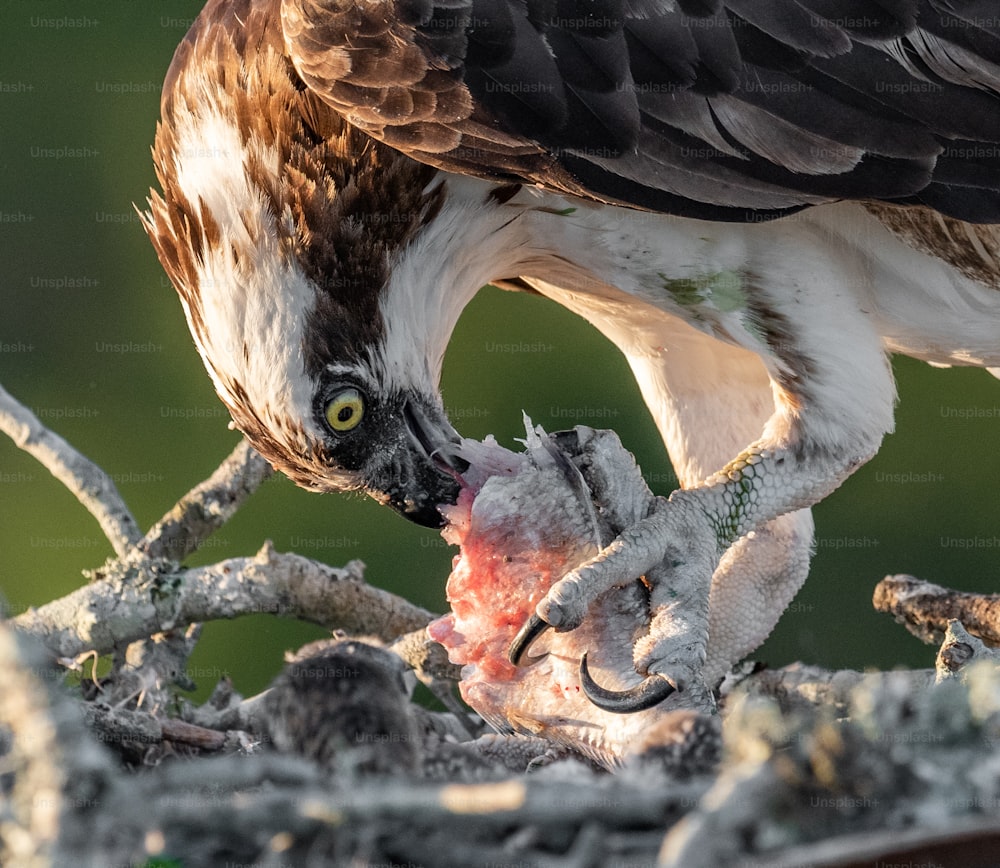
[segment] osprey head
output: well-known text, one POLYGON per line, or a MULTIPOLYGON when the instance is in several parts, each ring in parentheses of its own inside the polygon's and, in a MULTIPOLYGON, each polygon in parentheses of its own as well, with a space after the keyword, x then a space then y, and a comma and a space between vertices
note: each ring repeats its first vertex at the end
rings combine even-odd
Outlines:
POLYGON ((439 209, 445 192, 434 171, 394 153, 352 129, 304 89, 278 48, 262 51, 252 65, 220 51, 204 73, 184 54, 204 47, 197 41, 182 45, 167 84, 154 155, 163 195, 153 194, 142 220, 178 292, 194 339, 216 389, 238 427, 262 455, 301 486, 314 490, 363 490, 419 524, 439 525, 438 504, 456 498, 460 463, 450 451, 459 438, 445 416, 437 388, 444 349, 460 310, 426 310, 395 266, 439 209))

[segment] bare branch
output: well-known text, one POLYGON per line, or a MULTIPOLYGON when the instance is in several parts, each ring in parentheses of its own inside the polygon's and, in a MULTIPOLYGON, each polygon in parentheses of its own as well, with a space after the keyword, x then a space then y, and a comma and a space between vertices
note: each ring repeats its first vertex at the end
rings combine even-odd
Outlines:
POLYGON ((3 840, 5 857, 22 864, 43 864, 57 845, 60 829, 60 795, 65 783, 64 773, 59 762, 61 752, 48 705, 48 696, 43 686, 23 664, 18 638, 12 631, 0 628, 0 721, 12 731, 12 753, 5 758, 5 764, 16 771, 16 786, 11 795, 11 808, 3 840), (53 803, 44 810, 38 810, 38 792, 47 794, 53 803))
POLYGON ((940 682, 955 678, 965 677, 974 664, 986 662, 994 666, 1000 665, 1000 651, 987 645, 977 637, 967 632, 958 620, 949 623, 936 660, 936 681, 940 682))
POLYGON ((280 554, 267 543, 255 557, 230 559, 211 566, 174 571, 152 563, 118 570, 65 596, 10 620, 16 628, 37 636, 58 656, 71 658, 90 650, 104 654, 150 635, 198 622, 264 613, 296 618, 357 634, 372 634, 387 642, 426 625, 435 615, 393 594, 368 585, 363 578, 363 563, 353 560, 340 570, 294 554, 280 554))
POLYGON ((0 730, 10 739, 1 751, 5 773, 12 773, 5 789, 4 821, 0 824, 0 863, 27 866, 45 866, 61 864, 86 864, 71 857, 75 835, 87 833, 80 824, 69 819, 80 815, 80 806, 92 804, 92 793, 101 791, 116 774, 112 759, 93 739, 82 722, 78 706, 65 693, 50 688, 61 671, 48 665, 37 643, 0 623, 0 730))
POLYGON ((191 489, 146 535, 138 544, 138 548, 147 558, 180 562, 198 548, 202 541, 225 523, 260 485, 273 474, 273 469, 245 440, 241 440, 232 452, 208 479, 191 489))
POLYGON ((195 706, 184 700, 181 703, 183 719, 190 723, 210 729, 222 731, 263 732, 266 726, 264 706, 268 690, 245 699, 234 690, 232 683, 228 677, 224 677, 216 685, 210 698, 203 704, 195 706))
POLYGON ((87 724, 96 732, 103 743, 134 742, 147 748, 166 740, 195 747, 202 751, 213 752, 222 750, 227 744, 227 733, 174 718, 161 718, 147 712, 101 706, 91 703, 84 703, 82 707, 87 724))
POLYGON ((425 629, 421 628, 399 637, 389 648, 403 660, 421 682, 432 692, 463 726, 468 736, 475 737, 473 729, 467 722, 462 705, 454 694, 454 687, 461 679, 461 666, 450 663, 445 647, 430 639, 425 629))
POLYGON ((778 669, 766 668, 745 677, 724 681, 721 689, 723 696, 727 697, 738 691, 750 697, 771 699, 786 713, 808 710, 824 707, 835 709, 839 715, 848 716, 852 692, 860 688, 875 689, 889 681, 896 683, 906 679, 915 694, 927 689, 934 683, 935 673, 930 669, 883 672, 862 672, 854 670, 829 670, 816 666, 795 663, 778 669))
POLYGON ((930 644, 942 643, 950 621, 957 620, 972 634, 993 646, 1000 645, 1000 596, 960 592, 906 575, 886 576, 876 587, 873 596, 873 604, 876 610, 889 614, 921 640, 930 644))
POLYGON ((62 438, 44 426, 35 415, 0 386, 0 427, 17 445, 35 458, 72 492, 96 519, 119 557, 124 557, 142 536, 138 525, 108 474, 76 450, 62 438))

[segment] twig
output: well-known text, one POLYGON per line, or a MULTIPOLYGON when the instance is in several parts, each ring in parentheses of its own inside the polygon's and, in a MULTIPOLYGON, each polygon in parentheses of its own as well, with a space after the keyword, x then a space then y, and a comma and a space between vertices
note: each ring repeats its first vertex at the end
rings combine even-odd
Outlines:
MULTIPOLYGON (((245 501, 274 471, 246 440, 242 440, 209 478, 192 489, 151 529, 130 554, 128 563, 142 568, 150 569, 156 561, 177 565, 197 549, 205 539, 232 517, 245 501)), ((135 667, 132 680, 137 676, 146 681, 140 698, 149 701, 152 708, 165 701, 170 679, 163 677, 165 673, 183 673, 197 640, 196 633, 188 642, 158 641, 159 636, 141 640, 130 646, 126 658, 147 663, 135 667)), ((113 671, 116 692, 120 694, 123 686, 118 676, 125 674, 116 667, 113 671)), ((101 578, 101 571, 94 571, 92 577, 101 578)))
POLYGON ((387 642, 426 625, 435 615, 399 597, 366 584, 363 578, 363 563, 353 560, 342 570, 297 555, 277 553, 267 543, 255 557, 230 559, 210 566, 177 571, 159 568, 155 563, 116 571, 57 600, 10 619, 15 627, 39 637, 57 656, 72 658, 91 649, 104 654, 154 634, 202 621, 234 618, 241 615, 266 613, 296 618, 357 634, 372 634, 387 642))
POLYGON ((0 864, 32 867, 65 864, 88 864, 71 855, 76 841, 89 833, 84 824, 67 820, 84 818, 97 803, 95 794, 103 792, 118 774, 111 756, 101 749, 86 729, 77 706, 64 692, 48 687, 62 672, 48 665, 38 643, 0 623, 0 729, 11 737, 3 752, 3 771, 12 774, 5 783, 5 804, 0 831, 0 864))
POLYGON ((136 546, 149 559, 180 562, 198 548, 202 541, 226 522, 258 487, 273 474, 273 469, 246 440, 242 440, 208 479, 191 489, 146 535, 136 546))
POLYGON ((956 620, 949 623, 936 660, 936 681, 940 682, 955 678, 963 678, 973 664, 987 662, 995 666, 1000 665, 1000 651, 987 645, 977 637, 966 631, 961 622, 956 620))
POLYGON ((18 864, 45 864, 56 847, 60 832, 60 797, 65 781, 59 760, 61 750, 49 712, 47 693, 22 662, 18 638, 12 631, 0 628, 0 722, 12 732, 12 750, 4 759, 5 771, 15 770, 10 814, 5 819, 0 851, 6 859, 18 864), (37 793, 45 793, 52 804, 39 809, 37 793))
POLYGON ((0 386, 0 427, 18 446, 33 456, 70 490, 97 520, 117 555, 123 558, 142 537, 141 530, 108 474, 76 450, 62 438, 44 426, 35 415, 0 386))
POLYGON ((995 818, 953 819, 948 829, 934 828, 891 829, 850 833, 786 850, 769 857, 740 859, 740 864, 749 868, 826 868, 860 868, 864 866, 941 866, 965 866, 981 864, 982 853, 994 854, 1000 846, 1000 833, 995 818))
POLYGON ((696 810, 686 816, 684 823, 677 824, 667 835, 660 853, 660 864, 669 868, 705 868, 734 863, 733 854, 740 854, 742 844, 736 840, 742 830, 754 827, 759 817, 772 813, 784 790, 778 774, 773 765, 744 763, 726 770, 715 782, 706 799, 712 806, 710 810, 696 810))
POLYGON ((228 677, 224 677, 216 685, 207 701, 197 706, 192 705, 186 700, 181 701, 183 719, 190 723, 209 729, 223 731, 263 732, 266 726, 264 718, 264 705, 268 690, 245 699, 234 690, 232 682, 228 677))
POLYGON ((731 684, 727 681, 722 684, 723 695, 727 696, 737 691, 752 697, 767 698, 775 701, 784 714, 824 707, 835 709, 839 715, 848 715, 852 692, 861 687, 872 689, 885 682, 906 679, 914 693, 926 690, 935 682, 935 672, 929 669, 883 672, 862 672, 854 670, 829 670, 800 663, 794 663, 778 669, 763 669, 731 684))
POLYGON ((455 696, 454 689, 461 678, 461 666, 450 663, 444 647, 430 639, 425 629, 421 628, 401 636, 389 648, 400 657, 414 673, 420 682, 426 686, 462 726, 468 736, 475 737, 477 733, 469 723, 462 704, 455 696))
POLYGON ((223 749, 227 742, 226 733, 173 718, 161 718, 146 712, 100 706, 85 702, 82 706, 87 724, 96 732, 103 743, 134 742, 148 747, 167 740, 191 746, 207 751, 218 751, 223 749))
POLYGON ((886 576, 876 587, 873 596, 873 604, 876 610, 890 614, 921 640, 930 644, 940 644, 951 620, 958 620, 972 634, 992 646, 1000 645, 1000 596, 960 592, 906 575, 886 576))

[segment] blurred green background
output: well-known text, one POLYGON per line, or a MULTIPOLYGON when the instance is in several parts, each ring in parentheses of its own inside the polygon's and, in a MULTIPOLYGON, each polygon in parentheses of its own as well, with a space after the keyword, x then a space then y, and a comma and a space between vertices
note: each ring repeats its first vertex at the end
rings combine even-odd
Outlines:
MULTIPOLYGON (((200 8, 200 2, 50 2, 7 0, 0 7, 5 46, 0 62, 0 382, 63 436, 112 474, 143 527, 158 519, 180 495, 209 474, 237 441, 196 355, 176 299, 134 214, 154 179, 149 158, 162 79, 175 46, 200 8)), ((931 666, 935 653, 870 607, 871 589, 886 573, 907 572, 959 588, 996 590, 1000 542, 995 503, 1000 474, 1000 383, 978 370, 939 370, 897 358, 900 397, 897 430, 876 458, 815 511, 818 547, 811 578, 757 657, 778 666, 798 659, 830 667, 931 666)), ((478 438, 492 432, 509 447, 521 431, 521 409, 551 430, 566 427, 565 408, 591 411, 619 433, 651 480, 669 478, 669 464, 622 357, 589 326, 548 302, 489 289, 465 313, 446 358, 445 401, 461 433, 478 438)), ((433 531, 419 529, 361 497, 313 496, 275 478, 193 560, 196 564, 252 553, 265 541, 337 565, 358 557, 366 562, 368 581, 443 612, 444 586, 453 553, 433 531)), ((101 564, 110 551, 94 521, 56 481, 5 438, 0 443, 0 588, 14 614, 66 593, 83 582, 81 570, 101 564)), ((319 635, 317 628, 262 616, 208 626, 191 668, 202 695, 226 672, 243 692, 260 690, 281 666, 281 652, 319 635)), ((656 493, 669 493, 670 483, 657 482, 656 493)))

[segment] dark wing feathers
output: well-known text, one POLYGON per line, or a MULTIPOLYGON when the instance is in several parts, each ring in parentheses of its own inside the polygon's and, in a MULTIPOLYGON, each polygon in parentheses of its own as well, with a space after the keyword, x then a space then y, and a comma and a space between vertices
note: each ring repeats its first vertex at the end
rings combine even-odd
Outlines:
POLYGON ((853 43, 845 30, 803 5, 793 0, 780 4, 755 0, 729 0, 726 6, 735 13, 738 19, 772 38, 776 44, 811 56, 828 57, 849 52, 853 43))
MULTIPOLYGON (((698 92, 730 91, 738 84, 741 59, 735 28, 731 27, 728 13, 720 10, 712 15, 701 18, 682 19, 681 25, 690 31, 697 51, 696 80, 693 86, 698 92)), ((652 21, 645 26, 653 26, 652 21)))
POLYGON ((1000 101, 996 94, 974 87, 955 86, 928 72, 925 78, 919 79, 908 73, 882 49, 858 44, 850 55, 816 61, 817 68, 862 94, 870 95, 879 103, 894 112, 897 117, 911 119, 928 132, 947 138, 958 137, 995 141, 1000 140, 1000 101), (873 89, 870 81, 874 76, 877 80, 873 89))
POLYGON ((600 200, 706 219, 758 220, 826 201, 850 198, 926 204, 958 219, 1000 223, 1000 15, 994 0, 369 0, 281 0, 287 48, 304 82, 357 126, 418 159, 454 171, 529 183, 600 200))
POLYGON ((802 5, 841 30, 851 38, 869 41, 881 41, 906 34, 915 27, 917 0, 879 0, 875 2, 868 0, 798 0, 802 5))

